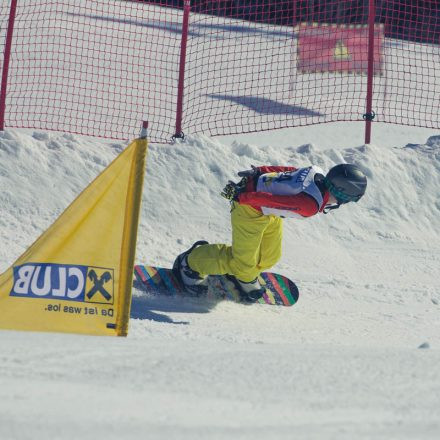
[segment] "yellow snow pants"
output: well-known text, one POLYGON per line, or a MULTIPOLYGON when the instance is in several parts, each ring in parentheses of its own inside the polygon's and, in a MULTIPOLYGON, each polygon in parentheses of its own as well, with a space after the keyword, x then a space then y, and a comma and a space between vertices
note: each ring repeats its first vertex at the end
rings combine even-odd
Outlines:
POLYGON ((245 282, 253 281, 261 272, 269 269, 278 262, 281 257, 282 229, 282 219, 272 215, 265 215, 251 207, 234 202, 231 212, 232 236, 232 246, 221 244, 210 244, 200 246, 194 249, 188 257, 188 265, 203 277, 207 275, 220 274, 218 275, 229 274, 245 282))

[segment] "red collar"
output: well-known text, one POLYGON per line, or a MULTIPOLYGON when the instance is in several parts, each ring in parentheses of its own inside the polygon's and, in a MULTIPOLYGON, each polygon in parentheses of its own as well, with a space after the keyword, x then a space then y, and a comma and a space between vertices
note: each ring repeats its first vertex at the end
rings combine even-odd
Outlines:
POLYGON ((323 203, 319 212, 323 212, 323 211, 325 207, 328 203, 328 202, 330 195, 329 191, 326 191, 323 196, 323 203))

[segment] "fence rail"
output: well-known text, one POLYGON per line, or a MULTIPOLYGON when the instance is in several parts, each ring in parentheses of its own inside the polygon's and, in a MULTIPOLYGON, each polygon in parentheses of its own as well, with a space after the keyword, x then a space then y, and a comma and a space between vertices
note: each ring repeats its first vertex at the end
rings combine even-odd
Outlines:
POLYGON ((431 0, 186 0, 126 1, 117 0, 0 0, 0 45, 3 55, 0 101, 0 128, 9 127, 53 130, 126 140, 137 134, 140 121, 149 120, 153 142, 168 142, 173 135, 202 132, 212 135, 232 134, 337 121, 357 121, 366 119, 369 127, 374 114, 377 121, 433 128, 440 127, 439 105, 440 91, 440 2, 431 0))

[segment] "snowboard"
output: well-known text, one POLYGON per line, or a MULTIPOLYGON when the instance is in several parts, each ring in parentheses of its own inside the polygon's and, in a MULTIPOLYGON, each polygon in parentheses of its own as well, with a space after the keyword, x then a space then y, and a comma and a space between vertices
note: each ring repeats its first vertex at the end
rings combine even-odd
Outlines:
MULTIPOLYGON (((134 267, 135 279, 132 286, 153 295, 164 295, 174 297, 182 297, 195 298, 191 293, 186 292, 178 278, 171 269, 146 265, 137 265, 134 267)), ((279 274, 268 272, 263 272, 259 278, 261 285, 265 287, 266 291, 263 296, 257 303, 263 304, 287 306, 291 306, 297 302, 299 296, 299 292, 297 286, 285 276, 279 274)), ((219 275, 212 275, 208 277, 208 292, 196 298, 204 298, 215 301, 226 300, 241 302, 240 293, 238 289, 233 282, 225 276, 219 275)))

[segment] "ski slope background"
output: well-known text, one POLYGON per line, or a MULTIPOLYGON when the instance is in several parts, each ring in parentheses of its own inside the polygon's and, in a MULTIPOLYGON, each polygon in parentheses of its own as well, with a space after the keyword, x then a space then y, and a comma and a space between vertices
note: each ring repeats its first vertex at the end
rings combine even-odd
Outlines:
MULTIPOLYGON (((369 177, 368 191, 360 203, 341 207, 338 211, 305 220, 286 220, 283 257, 275 269, 299 283, 301 300, 291 308, 225 303, 216 304, 167 298, 154 299, 134 290, 128 339, 0 331, 0 439, 72 438, 273 439, 437 439, 440 433, 440 284, 440 198, 440 140, 433 131, 375 124, 375 144, 362 146, 362 123, 328 125, 237 137, 214 138, 195 136, 175 145, 151 145, 149 150, 136 261, 170 266, 176 255, 198 239, 230 243, 229 206, 219 193, 227 179, 234 179, 238 170, 261 164, 319 165, 325 169, 342 161, 357 163, 369 177)), ((5 270, 55 219, 73 199, 127 144, 70 135, 10 129, 0 135, 0 271, 5 270)))
MULTIPOLYGON (((137 262, 170 266, 176 256, 198 239, 230 243, 229 205, 219 194, 228 179, 237 179, 236 171, 264 164, 318 165, 326 170, 339 162, 357 163, 369 177, 369 188, 361 202, 303 221, 286 219, 282 259, 274 269, 299 283, 300 301, 291 308, 154 298, 134 290, 129 335, 124 339, 0 331, 0 439, 202 439, 437 439, 440 435, 440 215, 440 131, 373 124, 373 145, 363 146, 363 123, 339 123, 220 138, 188 134, 185 143, 150 146, 137 248, 137 262)), ((61 213, 78 194, 126 147, 127 143, 88 138, 75 135, 22 129, 0 133, 0 272, 6 270, 61 213)), ((53 116, 54 127, 67 118, 62 111, 53 116)), ((258 114, 263 125, 272 116, 258 114)), ((89 112, 91 101, 84 101, 84 112, 89 112)), ((149 121, 153 127, 161 122, 152 116, 149 121)), ((411 69, 423 70, 422 62, 411 69)), ((158 88, 153 95, 157 99, 162 91, 158 88)), ((139 123, 146 115, 139 111, 139 123)), ((401 84, 396 76, 391 84, 401 84)), ((206 102, 200 100, 201 113, 206 102)))

